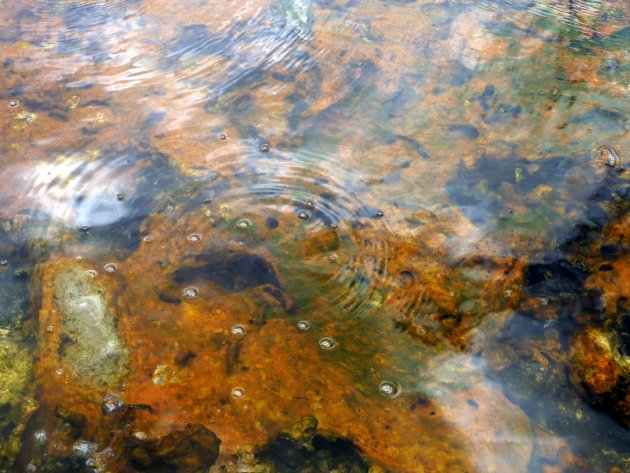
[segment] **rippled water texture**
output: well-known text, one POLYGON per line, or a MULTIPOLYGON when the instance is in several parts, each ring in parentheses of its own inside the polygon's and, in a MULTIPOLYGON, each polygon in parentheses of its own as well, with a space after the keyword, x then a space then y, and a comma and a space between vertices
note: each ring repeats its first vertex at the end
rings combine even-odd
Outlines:
POLYGON ((0 472, 200 472, 539 473, 630 472, 630 172, 623 171, 630 161, 630 5, 627 0, 189 0, 0 0, 0 439, 0 472))

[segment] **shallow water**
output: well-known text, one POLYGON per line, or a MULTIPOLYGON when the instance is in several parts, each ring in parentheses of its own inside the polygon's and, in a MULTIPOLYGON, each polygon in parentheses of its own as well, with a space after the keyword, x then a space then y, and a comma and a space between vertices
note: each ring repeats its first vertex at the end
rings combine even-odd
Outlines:
POLYGON ((630 173, 623 171, 630 155, 630 6, 626 0, 250 0, 245 2, 133 0, 3 0, 0 12, 0 166, 4 183, 0 189, 0 471, 195 472, 617 472, 630 471, 630 173))

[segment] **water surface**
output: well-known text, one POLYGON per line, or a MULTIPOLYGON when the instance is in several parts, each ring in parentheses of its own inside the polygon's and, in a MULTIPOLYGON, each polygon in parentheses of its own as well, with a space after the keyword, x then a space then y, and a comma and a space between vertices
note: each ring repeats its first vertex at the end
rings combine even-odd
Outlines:
POLYGON ((0 471, 15 472, 480 472, 630 472, 630 209, 627 166, 630 146, 630 8, 626 0, 278 0, 165 2, 160 0, 3 0, 0 12, 0 170, 0 295, 0 471))

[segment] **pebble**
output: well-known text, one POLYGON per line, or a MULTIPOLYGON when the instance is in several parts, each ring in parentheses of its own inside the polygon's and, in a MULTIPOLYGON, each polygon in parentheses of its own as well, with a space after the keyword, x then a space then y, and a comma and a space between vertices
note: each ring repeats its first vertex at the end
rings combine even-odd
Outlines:
POLYGON ((595 159, 596 163, 601 165, 605 165, 609 167, 619 169, 621 164, 620 159, 618 155, 615 150, 607 146, 600 146, 596 153, 595 159))

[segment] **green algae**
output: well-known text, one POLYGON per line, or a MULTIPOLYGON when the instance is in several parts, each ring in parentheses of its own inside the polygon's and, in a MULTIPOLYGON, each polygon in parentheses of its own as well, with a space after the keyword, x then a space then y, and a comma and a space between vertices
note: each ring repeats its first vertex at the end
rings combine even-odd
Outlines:
POLYGON ((37 406, 36 402, 32 397, 30 386, 33 360, 32 353, 32 347, 21 334, 19 330, 2 328, 0 332, 0 430, 3 434, 0 440, 0 472, 11 472, 13 463, 20 452, 22 433, 30 416, 37 406))

